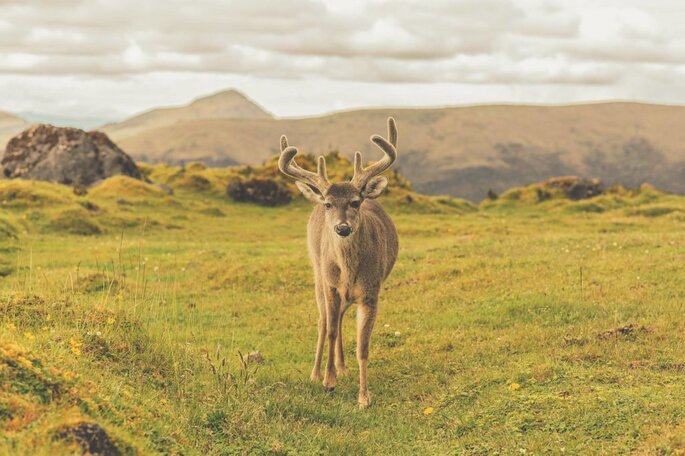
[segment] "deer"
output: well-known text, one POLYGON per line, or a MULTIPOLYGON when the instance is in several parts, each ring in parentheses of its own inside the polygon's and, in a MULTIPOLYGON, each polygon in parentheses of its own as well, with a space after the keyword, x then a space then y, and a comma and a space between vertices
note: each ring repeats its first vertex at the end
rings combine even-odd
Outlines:
POLYGON ((308 254, 314 271, 315 295, 319 316, 315 359, 310 378, 315 382, 321 381, 321 366, 326 338, 329 341, 324 377, 322 383, 329 393, 334 390, 338 376, 344 376, 348 373, 343 352, 342 323, 346 311, 353 304, 357 304, 357 337, 356 356, 359 368, 359 383, 358 404, 363 410, 371 405, 367 379, 367 371, 370 341, 376 317, 381 286, 390 273, 396 261, 399 247, 397 231, 391 219, 377 200, 388 186, 388 179, 380 174, 395 162, 397 157, 397 128, 392 116, 388 120, 388 139, 376 134, 369 139, 385 153, 380 160, 366 167, 362 167, 362 154, 358 150, 354 155, 354 173, 350 182, 330 183, 327 174, 325 158, 319 155, 316 173, 301 168, 294 159, 298 152, 297 148, 289 145, 285 134, 280 139, 281 152, 278 165, 281 172, 294 180, 298 188, 306 199, 315 204, 307 225, 308 254))

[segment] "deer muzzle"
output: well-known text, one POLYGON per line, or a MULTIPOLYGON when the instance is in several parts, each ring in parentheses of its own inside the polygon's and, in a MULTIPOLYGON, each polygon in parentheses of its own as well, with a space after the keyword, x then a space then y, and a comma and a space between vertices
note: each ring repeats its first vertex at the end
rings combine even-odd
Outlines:
POLYGON ((352 233, 352 229, 349 225, 345 224, 338 224, 340 225, 335 225, 334 229, 336 233, 337 234, 342 237, 346 237, 350 235, 352 233))

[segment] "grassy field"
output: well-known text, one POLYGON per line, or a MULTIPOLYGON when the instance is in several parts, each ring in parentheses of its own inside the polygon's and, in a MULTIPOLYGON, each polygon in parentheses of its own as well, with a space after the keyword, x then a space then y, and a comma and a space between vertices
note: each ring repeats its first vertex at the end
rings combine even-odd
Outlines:
POLYGON ((357 409, 357 371, 354 359, 354 308, 344 323, 345 347, 351 372, 330 395, 308 379, 314 354, 317 316, 304 230, 311 206, 298 198, 286 207, 268 208, 231 202, 220 190, 229 176, 197 166, 197 170, 158 167, 145 172, 176 189, 172 196, 153 185, 113 178, 78 197, 66 186, 0 180, 0 454, 71 454, 78 451, 79 435, 94 428, 107 436, 101 439, 125 454, 681 454, 685 446, 685 285, 681 269, 685 256, 685 198, 663 194, 648 187, 631 192, 621 190, 575 204, 551 194, 540 202, 535 187, 513 190, 476 208, 457 200, 413 197, 408 189, 387 195, 386 206, 397 224, 401 244, 399 260, 384 289, 371 347, 369 381, 373 403, 369 410, 357 409), (264 362, 240 360, 250 351, 259 351, 264 362))

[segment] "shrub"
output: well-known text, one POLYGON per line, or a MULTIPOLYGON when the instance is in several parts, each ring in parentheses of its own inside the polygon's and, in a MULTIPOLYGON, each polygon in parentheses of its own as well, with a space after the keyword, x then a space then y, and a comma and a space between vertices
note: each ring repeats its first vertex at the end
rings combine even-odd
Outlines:
POLYGON ((235 180, 228 185, 228 195, 237 202, 250 202, 260 204, 266 206, 279 206, 287 204, 291 201, 292 195, 288 189, 280 186, 277 182, 271 179, 265 179, 256 178, 243 181, 235 180))

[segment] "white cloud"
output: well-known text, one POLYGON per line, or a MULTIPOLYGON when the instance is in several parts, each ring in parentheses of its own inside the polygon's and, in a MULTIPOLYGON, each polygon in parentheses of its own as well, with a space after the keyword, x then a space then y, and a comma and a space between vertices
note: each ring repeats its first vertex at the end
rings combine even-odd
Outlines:
POLYGON ((82 90, 71 94, 84 112, 113 116, 132 113, 149 100, 161 105, 196 96, 218 88, 204 80, 242 87, 259 87, 275 104, 266 104, 271 111, 286 115, 311 113, 310 104, 295 89, 312 86, 311 80, 336 94, 319 103, 319 112, 334 107, 367 104, 402 104, 402 86, 414 88, 414 104, 430 104, 436 86, 462 100, 555 102, 603 98, 634 98, 660 101, 685 102, 685 93, 660 82, 680 78, 685 60, 685 5, 675 0, 618 0, 565 2, 560 0, 278 0, 202 0, 191 2, 180 0, 43 0, 0 0, 0 83, 1 109, 33 104, 26 110, 57 109, 61 102, 44 103, 38 94, 51 93, 50 84, 62 86, 65 81, 75 82, 82 90), (135 84, 164 91, 151 97, 135 89, 135 84), (184 87, 156 86, 150 81, 183 81, 184 87), (119 96, 107 97, 97 87, 120 91, 119 96), (19 80, 26 89, 23 93, 12 88, 19 80), (98 100, 102 107, 85 106, 98 100), (291 93, 290 102, 280 92, 291 93), (351 86, 362 93, 348 92, 351 86))

